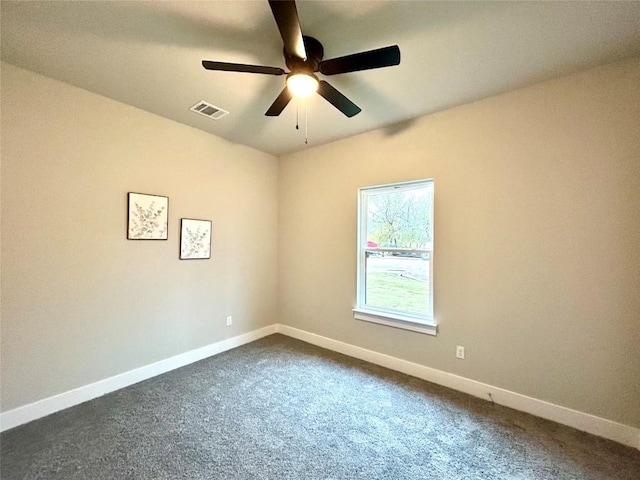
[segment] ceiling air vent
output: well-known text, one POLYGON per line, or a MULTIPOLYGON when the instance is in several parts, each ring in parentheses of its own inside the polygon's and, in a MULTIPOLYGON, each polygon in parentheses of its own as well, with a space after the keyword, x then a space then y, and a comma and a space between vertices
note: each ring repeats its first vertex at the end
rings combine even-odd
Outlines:
POLYGON ((228 114, 229 112, 222 109, 204 101, 201 101, 196 104, 190 108, 190 110, 207 117, 217 120, 228 114))

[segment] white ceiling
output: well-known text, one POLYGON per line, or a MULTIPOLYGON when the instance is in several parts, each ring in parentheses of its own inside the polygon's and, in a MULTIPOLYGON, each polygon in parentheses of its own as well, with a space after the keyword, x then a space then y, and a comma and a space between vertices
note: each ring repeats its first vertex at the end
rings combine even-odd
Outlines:
MULTIPOLYGON (((402 59, 399 66, 326 77, 329 82, 363 109, 361 113, 349 120, 317 94, 308 101, 309 147, 384 126, 391 135, 406 126, 416 117, 640 53, 640 2, 437 2, 415 1, 298 1, 298 12, 304 34, 318 38, 324 45, 325 59, 396 44, 400 47, 402 59)), ((284 77, 203 70, 202 59, 283 67, 282 42, 267 1, 87 2, 61 1, 1 1, 1 44, 2 60, 260 150, 278 155, 304 149, 304 128, 295 130, 296 105, 293 101, 278 118, 263 116, 284 85, 284 77), (216 122, 188 110, 201 99, 231 112, 216 122)), ((304 108, 299 109, 304 126, 304 108)))

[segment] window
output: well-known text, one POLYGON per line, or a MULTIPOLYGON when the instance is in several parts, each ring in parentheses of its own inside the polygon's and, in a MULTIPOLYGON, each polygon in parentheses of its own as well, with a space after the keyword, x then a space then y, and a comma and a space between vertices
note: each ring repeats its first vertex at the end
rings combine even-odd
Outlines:
POLYGON ((363 188, 359 189, 358 266, 357 305, 354 311, 354 318, 436 335, 436 325, 433 315, 433 214, 434 192, 433 180, 418 181, 363 188))

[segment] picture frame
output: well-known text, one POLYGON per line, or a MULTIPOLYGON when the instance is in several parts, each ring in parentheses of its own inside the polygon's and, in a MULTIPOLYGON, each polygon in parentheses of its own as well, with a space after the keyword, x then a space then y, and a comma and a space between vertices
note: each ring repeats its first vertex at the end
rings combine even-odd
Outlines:
POLYGON ((168 240, 168 220, 169 198, 165 196, 128 192, 127 240, 168 240))
POLYGON ((181 218, 180 249, 180 260, 205 259, 211 259, 212 220, 202 220, 186 218, 181 218))

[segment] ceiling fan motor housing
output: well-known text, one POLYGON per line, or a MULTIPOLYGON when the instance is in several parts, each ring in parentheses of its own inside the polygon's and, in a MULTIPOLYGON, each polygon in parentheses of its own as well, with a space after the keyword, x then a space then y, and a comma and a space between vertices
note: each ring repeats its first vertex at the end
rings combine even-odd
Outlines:
POLYGON ((306 72, 311 73, 319 71, 319 65, 323 58, 324 54, 324 49, 321 43, 315 38, 307 36, 303 36, 303 39, 307 56, 307 60, 294 56, 290 56, 284 48, 283 51, 286 66, 293 72, 300 73, 306 72))

